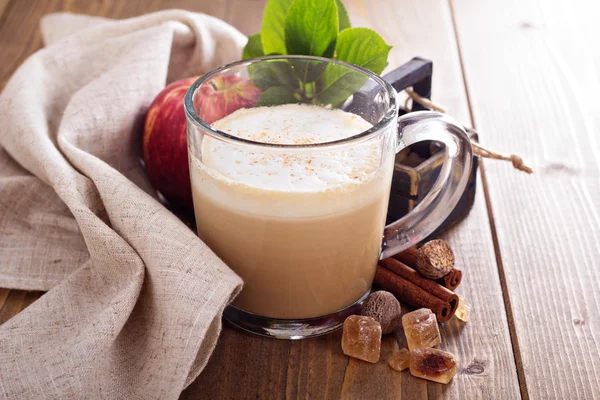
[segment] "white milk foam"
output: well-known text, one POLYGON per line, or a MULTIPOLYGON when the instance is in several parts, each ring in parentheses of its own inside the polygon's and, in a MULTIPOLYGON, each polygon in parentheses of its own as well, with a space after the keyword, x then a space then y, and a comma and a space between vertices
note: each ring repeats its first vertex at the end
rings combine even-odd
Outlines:
MULTIPOLYGON (((241 204, 240 200, 246 202, 245 211, 253 213, 288 216, 291 208, 297 211, 300 205, 307 211, 298 216, 315 215, 310 209, 320 208, 323 213, 332 212, 332 206, 341 212, 353 204, 340 204, 341 201, 359 202, 374 201, 373 195, 383 193, 379 185, 367 190, 380 170, 382 143, 377 139, 349 147, 325 151, 298 152, 291 150, 285 154, 239 147, 205 136, 202 145, 202 162, 194 161, 198 168, 192 172, 195 189, 221 203, 241 204), (351 199, 340 199, 340 195, 346 192, 355 192, 360 188, 361 194, 354 193, 351 199), (214 179, 193 175, 204 172, 214 179), (237 191, 236 196, 231 196, 231 190, 237 191), (336 203, 327 205, 328 198, 336 203)), ((286 144, 308 144, 328 142, 349 137, 369 129, 373 126, 356 114, 310 105, 289 104, 277 106, 241 109, 214 123, 213 127, 229 134, 256 142, 286 144)))
MULTIPOLYGON (((248 185, 265 189, 301 191, 308 190, 321 190, 345 183, 359 182, 377 170, 379 159, 379 155, 376 146, 363 146, 352 149, 304 156, 261 153, 249 153, 247 149, 236 149, 231 146, 213 140, 205 149, 203 160, 206 166, 213 168, 225 176, 234 180, 241 180, 248 185)), ((332 110, 317 106, 289 104, 272 107, 263 107, 239 110, 212 124, 215 128, 239 137, 257 142, 281 144, 308 144, 329 142, 355 135, 373 126, 357 115, 338 110, 332 110)))

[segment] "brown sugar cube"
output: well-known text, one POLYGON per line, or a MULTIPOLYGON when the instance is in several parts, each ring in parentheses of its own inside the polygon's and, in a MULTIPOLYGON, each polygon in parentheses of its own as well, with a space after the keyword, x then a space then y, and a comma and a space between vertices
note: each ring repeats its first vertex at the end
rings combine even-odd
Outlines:
POLYGON ((397 371, 402 371, 405 369, 409 368, 410 364, 410 351, 406 347, 393 354, 388 360, 390 367, 397 371))
POLYGON ((362 315, 371 317, 381 324, 382 334, 392 333, 399 324, 401 320, 401 305, 392 293, 385 291, 377 291, 370 294, 363 304, 362 307, 362 315))
POLYGON ((455 314, 460 321, 466 322, 469 320, 471 309, 471 305, 465 298, 460 295, 457 294, 459 300, 457 308, 455 312, 455 314))
POLYGON ((345 355, 373 363, 378 362, 380 355, 381 339, 382 333, 380 324, 372 318, 367 316, 351 315, 344 322, 342 340, 342 349, 345 355))
POLYGON ((441 338, 435 314, 429 309, 423 308, 406 314, 402 318, 402 322, 407 342, 408 348, 412 351, 419 348, 428 347, 434 347, 441 344, 441 338))
POLYGON ((453 354, 438 349, 426 348, 421 348, 410 352, 410 373, 414 376, 444 384, 449 383, 456 374, 457 370, 456 362, 454 358, 453 354))

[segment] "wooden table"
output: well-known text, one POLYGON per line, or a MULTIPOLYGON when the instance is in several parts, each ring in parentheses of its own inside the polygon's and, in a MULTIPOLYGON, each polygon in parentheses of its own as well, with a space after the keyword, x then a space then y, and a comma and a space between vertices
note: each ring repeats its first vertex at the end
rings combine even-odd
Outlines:
MULTIPOLYGON (((459 373, 450 385, 433 384, 390 369, 384 360, 405 342, 402 334, 383 339, 382 360, 376 366, 345 357, 340 350, 340 333, 316 339, 292 342, 263 339, 225 327, 216 350, 203 374, 181 395, 185 399, 206 398, 342 398, 373 399, 383 398, 584 399, 600 398, 600 104, 596 96, 600 89, 600 26, 594 1, 463 0, 344 0, 354 26, 374 27, 394 47, 389 58, 390 69, 417 55, 434 60, 433 99, 445 105, 454 117, 479 129, 483 143, 495 150, 522 154, 537 170, 531 177, 514 171, 508 163, 483 161, 475 205, 469 217, 446 235, 467 275, 458 291, 472 301, 474 308, 469 324, 453 321, 442 326, 443 347, 460 358, 459 373)), ((67 11, 119 18, 125 18, 164 8, 181 8, 207 13, 229 22, 247 35, 258 31, 265 0, 0 0, 0 86, 4 83, 23 60, 40 47, 39 17, 53 11, 67 11)), ((40 293, 0 289, 0 324, 39 298, 40 293)))

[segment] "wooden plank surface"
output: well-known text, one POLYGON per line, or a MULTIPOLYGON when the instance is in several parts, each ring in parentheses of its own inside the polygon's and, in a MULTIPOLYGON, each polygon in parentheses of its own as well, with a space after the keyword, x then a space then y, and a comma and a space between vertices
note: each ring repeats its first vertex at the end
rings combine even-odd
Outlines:
POLYGON ((574 399, 600 398, 600 163, 600 107, 596 97, 600 90, 600 47, 595 43, 600 36, 599 10, 595 1, 551 2, 532 0, 509 0, 501 2, 482 2, 478 0, 453 0, 453 8, 475 122, 485 143, 498 150, 526 155, 538 172, 532 176, 514 173, 508 164, 485 162, 490 202, 514 317, 527 388, 531 398, 574 399))
MULTIPOLYGON (((399 398, 519 398, 519 387, 491 234, 483 194, 481 189, 470 217, 447 235, 457 252, 457 261, 465 270, 465 279, 459 290, 475 304, 471 322, 465 325, 455 320, 442 328, 445 349, 455 353, 460 361, 459 374, 448 387, 414 378, 408 373, 396 373, 385 366, 385 358, 400 346, 406 346, 402 333, 384 339, 381 362, 375 366, 347 358, 341 353, 339 332, 325 337, 298 342, 276 341, 249 335, 226 326, 216 350, 205 371, 181 396, 188 399, 203 398, 399 398)), ((371 1, 345 0, 353 25, 375 28, 394 48, 389 58, 390 70, 416 55, 433 59, 435 67, 433 92, 435 99, 441 101, 459 120, 468 121, 469 115, 449 7, 439 0, 403 1, 371 1)), ((49 12, 65 10, 115 18, 124 18, 164 8, 181 8, 208 13, 229 22, 246 34, 258 32, 264 0, 162 1, 72 1, 12 0, 0 29, 0 47, 7 49, 6 62, 0 64, 0 87, 20 63, 41 45, 38 26, 39 17, 49 12)), ((17 313, 37 295, 14 291, 6 292, 4 305, 0 311, 0 317, 4 320, 17 313)))
POLYGON ((113 0, 99 1, 77 0, 0 0, 0 12, 4 4, 10 3, 2 17, 0 27, 0 48, 3 54, 3 61, 0 65, 0 89, 4 87, 6 82, 12 73, 24 60, 29 55, 41 47, 42 43, 39 29, 39 20, 43 15, 53 12, 65 11, 114 18, 127 18, 163 9, 172 9, 179 8, 209 14, 228 21, 245 34, 251 34, 259 24, 265 0, 221 0, 217 1, 173 0, 131 0, 125 1, 113 0))

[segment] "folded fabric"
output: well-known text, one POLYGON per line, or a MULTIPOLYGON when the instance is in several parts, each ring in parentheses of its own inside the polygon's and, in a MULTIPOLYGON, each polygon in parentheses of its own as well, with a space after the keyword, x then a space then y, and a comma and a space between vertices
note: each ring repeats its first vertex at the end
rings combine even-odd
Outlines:
POLYGON ((242 282, 196 235, 158 202, 139 163, 142 125, 145 111, 156 94, 170 81, 203 73, 225 63, 239 59, 246 37, 229 25, 212 17, 173 9, 120 21, 62 13, 45 16, 41 25, 46 47, 31 56, 15 73, 0 96, 0 287, 49 291, 29 307, 0 327, 0 398, 57 398, 158 399, 177 398, 185 387, 195 379, 206 364, 220 332, 222 311, 241 289, 242 282))

